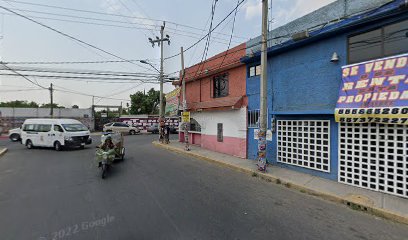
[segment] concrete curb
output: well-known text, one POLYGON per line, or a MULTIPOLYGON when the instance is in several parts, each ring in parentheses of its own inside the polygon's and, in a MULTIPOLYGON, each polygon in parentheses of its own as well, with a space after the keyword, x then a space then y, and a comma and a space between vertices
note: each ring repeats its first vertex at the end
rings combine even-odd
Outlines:
POLYGON ((7 148, 3 148, 5 149, 0 149, 0 157, 4 155, 8 150, 7 148))
POLYGON ((304 193, 327 200, 333 202, 344 204, 355 210, 359 210, 363 212, 366 212, 379 217, 408 225, 408 217, 402 216, 397 213, 389 211, 385 209, 375 207, 359 202, 348 199, 329 193, 322 191, 317 191, 306 187, 302 185, 297 184, 275 177, 271 175, 254 170, 228 163, 219 161, 215 159, 208 157, 204 156, 194 152, 188 151, 167 145, 155 141, 151 143, 157 147, 161 148, 178 153, 190 156, 213 163, 223 167, 227 167, 234 170, 256 176, 262 179, 276 184, 280 184, 284 186, 298 191, 304 193))

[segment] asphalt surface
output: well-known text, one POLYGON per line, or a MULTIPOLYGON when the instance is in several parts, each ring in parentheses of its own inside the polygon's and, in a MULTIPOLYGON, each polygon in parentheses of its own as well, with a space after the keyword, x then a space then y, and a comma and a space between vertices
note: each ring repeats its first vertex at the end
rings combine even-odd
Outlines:
POLYGON ((276 240, 317 239, 352 239, 360 240, 391 239, 408 240, 408 226, 394 223, 295 191, 228 169, 199 160, 190 158, 153 147, 151 143, 158 135, 136 136, 126 136, 126 160, 114 165, 106 179, 102 180, 94 163, 94 145, 88 147, 84 150, 71 150, 59 152, 49 149, 37 149, 29 150, 17 143, 11 143, 6 140, 0 140, 0 146, 6 146, 10 149, 0 160, 0 240, 41 239, 127 239, 272 239, 276 240))

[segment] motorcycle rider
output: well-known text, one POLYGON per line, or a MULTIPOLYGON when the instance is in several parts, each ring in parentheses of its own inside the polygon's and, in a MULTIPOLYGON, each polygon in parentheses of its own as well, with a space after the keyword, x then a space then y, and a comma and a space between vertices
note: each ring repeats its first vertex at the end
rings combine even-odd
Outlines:
POLYGON ((103 144, 100 147, 102 150, 107 151, 111 150, 115 148, 115 146, 112 141, 112 137, 110 136, 108 136, 105 140, 103 144))

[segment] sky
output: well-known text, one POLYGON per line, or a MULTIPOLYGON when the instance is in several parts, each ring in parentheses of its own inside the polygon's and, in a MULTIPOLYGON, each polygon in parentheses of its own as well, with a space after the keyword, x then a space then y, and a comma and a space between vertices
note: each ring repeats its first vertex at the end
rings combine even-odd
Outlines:
MULTIPOLYGON (((166 20, 165 31, 170 37, 170 45, 164 44, 164 56, 168 57, 179 53, 182 46, 186 49, 208 33, 210 25, 213 0, 68 0, 0 0, 0 7, 4 7, 36 21, 36 23, 8 11, 4 9, 0 10, 0 59, 4 62, 15 62, 6 66, 14 69, 41 68, 41 70, 86 72, 93 71, 109 71, 148 75, 155 79, 157 72, 151 66, 137 62, 61 64, 20 64, 24 62, 76 62, 128 60, 146 60, 158 69, 160 65, 160 49, 157 45, 153 48, 148 38, 155 38, 160 35, 160 27, 166 20), (58 32, 51 30, 46 27, 50 27, 58 32)), ((48 87, 52 82, 59 91, 54 91, 54 102, 67 107, 77 105, 81 108, 91 107, 93 98, 95 104, 114 105, 126 104, 130 94, 152 88, 159 89, 159 84, 153 82, 100 80, 72 79, 44 78, 29 76, 27 71, 17 71, 21 74, 25 74, 29 80, 44 87, 48 87), (101 97, 116 98, 109 99, 101 97)), ((252 38, 259 36, 261 32, 261 0, 247 0, 238 7, 233 35, 230 45, 231 48, 252 38)), ((25 100, 46 103, 50 101, 49 91, 39 87, 20 76, 0 75, 0 102, 15 100, 25 100)), ((332 2, 335 0, 272 0, 270 15, 271 28, 276 28, 332 2)), ((208 48, 207 58, 227 49, 232 31, 234 12, 213 33, 208 48)), ((235 8, 240 0, 217 0, 212 23, 213 28, 235 8)), ((192 66, 202 60, 206 42, 205 39, 184 53, 185 67, 192 66)), ((178 56, 164 61, 164 73, 176 77, 181 67, 181 60, 178 56)), ((168 92, 175 88, 168 82, 164 87, 164 92, 168 92)), ((15 74, 0 66, 0 74, 15 74)), ((38 75, 58 75, 59 73, 46 73, 42 72, 38 75)))

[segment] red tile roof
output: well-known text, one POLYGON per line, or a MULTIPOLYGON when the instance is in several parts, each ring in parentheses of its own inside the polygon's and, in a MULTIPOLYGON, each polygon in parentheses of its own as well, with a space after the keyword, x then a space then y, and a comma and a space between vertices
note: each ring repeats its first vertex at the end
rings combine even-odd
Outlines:
POLYGON ((240 59, 245 56, 245 50, 246 44, 244 43, 235 47, 223 52, 216 55, 208 59, 202 63, 197 64, 185 69, 185 76, 186 82, 192 81, 208 76, 215 74, 219 72, 234 68, 245 64, 240 62, 240 59))
POLYGON ((187 106, 188 110, 195 111, 203 110, 208 109, 212 109, 229 107, 233 109, 242 107, 243 102, 243 98, 242 96, 240 97, 226 97, 217 99, 213 99, 210 101, 202 102, 198 102, 188 103, 187 106))

